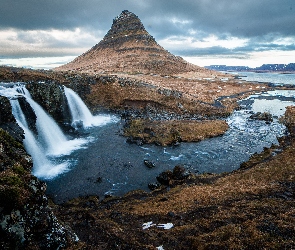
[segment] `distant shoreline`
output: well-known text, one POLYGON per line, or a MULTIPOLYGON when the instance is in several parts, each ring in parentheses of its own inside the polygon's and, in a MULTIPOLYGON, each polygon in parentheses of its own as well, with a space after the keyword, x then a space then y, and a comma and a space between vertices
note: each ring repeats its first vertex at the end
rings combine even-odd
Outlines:
POLYGON ((270 73, 285 74, 295 74, 295 71, 278 71, 262 70, 240 70, 242 71, 234 70, 220 70, 223 72, 246 72, 261 73, 270 73))
POLYGON ((238 72, 246 72, 265 73, 276 73, 287 74, 291 74, 295 72, 295 63, 291 63, 287 64, 264 64, 258 67, 238 66, 219 65, 215 65, 205 66, 205 68, 213 70, 221 71, 238 72))

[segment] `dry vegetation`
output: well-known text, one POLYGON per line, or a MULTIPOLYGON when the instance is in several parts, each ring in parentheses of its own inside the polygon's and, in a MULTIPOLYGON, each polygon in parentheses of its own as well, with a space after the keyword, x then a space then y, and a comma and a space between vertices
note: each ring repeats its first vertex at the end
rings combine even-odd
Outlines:
POLYGON ((195 182, 188 186, 184 185, 173 188, 168 192, 164 190, 148 194, 137 192, 131 193, 125 197, 118 199, 113 198, 99 203, 95 197, 75 200, 59 208, 60 216, 68 221, 88 247, 92 249, 104 249, 104 247, 112 249, 154 249, 158 246, 163 245, 164 249, 293 249, 295 245, 295 232, 294 225, 295 221, 294 196, 295 185, 294 180, 295 173, 294 166, 294 142, 284 152, 263 163, 246 170, 240 170, 230 174, 218 176, 206 175, 196 177, 195 182), (168 230, 154 227, 143 230, 142 224, 150 221, 156 224, 173 223, 174 227, 168 230))
POLYGON ((136 140, 140 140, 144 143, 154 143, 158 145, 165 146, 173 144, 179 142, 195 142, 199 141, 224 134, 227 130, 228 126, 226 122, 221 120, 205 121, 176 120, 166 121, 135 120, 132 120, 124 130, 124 135, 131 138, 136 140))

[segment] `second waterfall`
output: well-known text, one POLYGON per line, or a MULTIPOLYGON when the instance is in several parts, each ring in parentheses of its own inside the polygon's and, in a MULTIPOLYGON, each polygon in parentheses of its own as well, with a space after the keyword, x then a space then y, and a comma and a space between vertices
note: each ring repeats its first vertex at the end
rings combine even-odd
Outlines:
POLYGON ((64 90, 70 110, 72 119, 72 126, 76 128, 80 127, 87 128, 93 126, 100 126, 110 122, 110 117, 108 116, 103 116, 101 115, 97 116, 93 116, 86 105, 85 104, 82 100, 77 93, 76 93, 71 89, 64 86, 64 90))

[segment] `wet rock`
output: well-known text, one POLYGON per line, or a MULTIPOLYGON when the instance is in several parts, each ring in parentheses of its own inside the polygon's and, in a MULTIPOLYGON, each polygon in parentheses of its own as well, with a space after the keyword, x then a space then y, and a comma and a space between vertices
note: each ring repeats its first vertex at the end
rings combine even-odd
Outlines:
POLYGON ((148 184, 148 188, 153 191, 160 188, 161 186, 161 184, 156 182, 154 183, 150 183, 148 184))
POLYGON ((77 130, 82 130, 83 128, 83 121, 81 120, 77 121, 74 121, 71 126, 77 130))
POLYGON ((45 82, 32 82, 26 86, 30 93, 33 99, 47 112, 59 123, 68 123, 71 121, 71 117, 70 112, 68 106, 66 97, 64 93, 63 86, 53 81, 49 81, 45 82))
POLYGON ((178 180, 183 180, 188 178, 191 174, 185 167, 181 166, 175 166, 173 170, 173 179, 178 180))
POLYGON ((16 141, 21 142, 23 141, 24 137, 24 132, 22 128, 18 125, 12 113, 12 108, 10 102, 7 97, 0 96, 0 128, 1 128, 9 133, 16 141))
POLYGON ((144 160, 145 167, 146 166, 149 168, 155 168, 156 166, 154 162, 148 160, 144 160))
POLYGON ((10 103, 7 97, 0 96, 0 125, 10 122, 15 122, 15 119, 13 115, 12 116, 12 111, 10 103))
POLYGON ((171 182, 173 178, 173 172, 169 170, 165 171, 159 174, 156 178, 158 182, 164 185, 165 185, 169 186, 167 185, 171 184, 171 182))
POLYGON ((29 128, 36 133, 37 133, 36 123, 37 117, 34 111, 28 102, 27 102, 25 97, 19 97, 18 99, 20 106, 22 110, 25 115, 27 123, 29 128))
POLYGON ((267 112, 262 112, 264 113, 258 112, 250 116, 250 119, 257 120, 262 120, 267 122, 268 123, 272 122, 273 120, 273 118, 271 114, 267 112))
POLYGON ((183 166, 175 166, 173 170, 173 171, 168 170, 161 173, 156 177, 157 181, 162 184, 168 186, 178 185, 182 183, 186 180, 191 176, 191 173, 183 166))
POLYGON ((102 183, 103 180, 102 177, 97 177, 95 183, 102 183))
POLYGON ((131 136, 127 138, 126 142, 130 144, 135 144, 139 146, 142 146, 144 143, 142 139, 137 137, 133 137, 131 136))

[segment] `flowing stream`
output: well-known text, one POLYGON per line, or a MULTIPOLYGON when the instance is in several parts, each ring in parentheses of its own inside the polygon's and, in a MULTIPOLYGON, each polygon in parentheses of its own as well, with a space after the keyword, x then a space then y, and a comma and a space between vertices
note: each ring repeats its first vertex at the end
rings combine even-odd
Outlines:
POLYGON ((121 120, 117 117, 109 115, 103 115, 93 116, 79 96, 72 90, 64 87, 65 93, 71 113, 73 126, 85 131, 80 138, 72 138, 62 132, 58 125, 31 97, 24 85, 18 85, 6 87, 0 86, 0 94, 9 98, 12 106, 13 113, 18 123, 25 130, 25 137, 24 144, 28 152, 33 157, 33 174, 40 178, 45 180, 48 186, 47 193, 57 202, 62 202, 81 195, 97 195, 101 198, 105 195, 122 195, 129 191, 136 189, 148 190, 148 184, 155 181, 158 174, 177 165, 183 165, 191 172, 196 173, 211 172, 215 173, 228 172, 235 170, 255 152, 260 152, 265 148, 278 143, 277 137, 286 134, 286 128, 279 121, 279 117, 284 114, 286 106, 295 105, 295 91, 271 91, 261 94, 254 95, 240 102, 241 110, 235 111, 227 120, 230 128, 223 136, 212 138, 196 143, 182 143, 178 146, 164 147, 153 145, 138 146, 126 143, 126 138, 120 135, 123 125, 121 120), (37 133, 30 130, 18 100, 19 95, 25 97, 37 116, 36 126, 37 133), (275 120, 269 124, 264 121, 250 119, 250 115, 257 112, 270 112, 275 120), (155 164, 155 168, 149 169, 144 164, 144 160, 150 160, 155 164))
POLYGON ((131 190, 140 189, 149 191, 148 184, 155 181, 158 174, 177 165, 183 165, 190 171, 195 173, 211 172, 215 173, 228 172, 238 169, 241 163, 248 160, 250 156, 256 152, 261 152, 264 148, 278 143, 277 138, 286 134, 286 127, 277 121, 284 112, 286 106, 295 105, 295 91, 272 91, 261 95, 254 95, 240 102, 242 109, 233 113, 227 120, 230 128, 223 136, 212 138, 196 143, 183 143, 179 146, 163 147, 152 145, 139 146, 126 143, 126 138, 119 135, 123 125, 119 121, 99 128, 93 127, 86 130, 96 139, 88 144, 87 151, 78 150, 70 157, 78 163, 67 173, 48 181, 48 193, 57 202, 62 202, 70 198, 86 195, 98 195, 101 199, 105 195, 122 195, 131 190), (249 119, 254 112, 263 112, 265 111, 272 113, 274 118, 273 122, 269 124, 264 121, 249 119), (144 160, 151 160, 157 167, 150 169, 144 165, 144 160))

